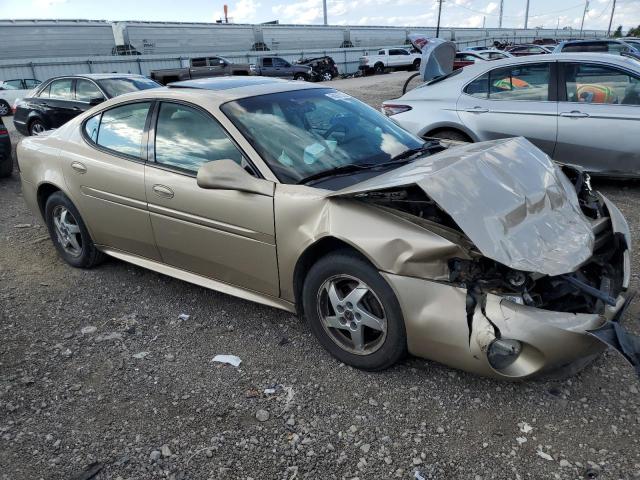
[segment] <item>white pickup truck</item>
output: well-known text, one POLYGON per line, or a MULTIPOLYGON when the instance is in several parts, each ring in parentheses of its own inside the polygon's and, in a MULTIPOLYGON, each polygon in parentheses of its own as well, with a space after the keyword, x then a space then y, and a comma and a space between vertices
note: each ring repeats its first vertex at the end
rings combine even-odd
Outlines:
POLYGON ((371 72, 378 73, 382 73, 387 69, 403 69, 416 70, 420 67, 421 53, 411 53, 408 49, 402 48, 392 48, 390 49, 381 49, 374 55, 367 55, 360 57, 360 61, 359 70, 366 74, 371 72))

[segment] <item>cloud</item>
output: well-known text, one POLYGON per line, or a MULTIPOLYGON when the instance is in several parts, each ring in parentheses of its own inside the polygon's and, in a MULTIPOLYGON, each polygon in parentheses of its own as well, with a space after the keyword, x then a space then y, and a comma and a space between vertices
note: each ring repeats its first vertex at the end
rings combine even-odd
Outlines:
POLYGON ((236 2, 230 2, 229 7, 229 17, 233 19, 234 22, 239 23, 245 23, 257 21, 257 10, 262 5, 254 0, 240 0, 236 2))
POLYGON ((68 0, 32 0, 33 7, 37 9, 49 9, 58 5, 64 4, 68 0))

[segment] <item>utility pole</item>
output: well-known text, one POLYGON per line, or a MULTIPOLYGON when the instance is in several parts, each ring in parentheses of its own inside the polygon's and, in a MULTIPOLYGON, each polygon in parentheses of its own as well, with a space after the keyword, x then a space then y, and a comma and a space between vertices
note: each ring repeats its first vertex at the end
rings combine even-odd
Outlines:
POLYGON ((505 0, 500 0, 499 19, 499 23, 498 28, 502 28, 503 20, 504 1, 505 0))
POLYGON ((526 30, 528 26, 529 11, 530 1, 531 0, 527 0, 526 3, 525 17, 524 24, 524 29, 526 30))
POLYGON ((323 0, 323 8, 324 20, 324 24, 325 26, 328 25, 327 8, 327 0, 323 0))
POLYGON ((580 31, 580 37, 582 38, 585 18, 589 8, 589 0, 585 0, 585 6, 582 19, 580 31))
POLYGON ((441 18, 442 4, 445 1, 443 0, 437 0, 439 5, 438 10, 437 27, 436 34, 436 38, 438 38, 439 37, 440 25, 441 18))
POLYGON ((613 0, 612 10, 610 20, 607 35, 608 38, 610 36, 611 26, 612 28, 612 23, 614 15, 616 3, 616 0, 613 0))

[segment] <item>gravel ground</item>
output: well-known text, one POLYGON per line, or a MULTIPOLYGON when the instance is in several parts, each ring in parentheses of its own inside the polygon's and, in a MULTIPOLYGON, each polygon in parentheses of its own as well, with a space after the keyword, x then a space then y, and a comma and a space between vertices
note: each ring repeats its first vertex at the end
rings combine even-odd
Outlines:
MULTIPOLYGON (((632 371, 615 353, 607 353, 577 376, 567 380, 508 383, 481 378, 420 359, 411 359, 383 373, 364 373, 338 363, 320 348, 305 325, 290 314, 204 289, 115 260, 87 272, 66 266, 57 256, 45 230, 24 205, 17 174, 0 182, 0 401, 0 479, 70 479, 94 464, 99 479, 411 479, 519 479, 640 478, 640 385, 632 371), (210 362, 216 354, 236 354, 243 360, 239 368, 210 362)), ((407 72, 331 83, 377 107, 382 100, 398 95, 407 72)), ((617 203, 629 220, 637 244, 640 233, 640 183, 596 183, 617 203)), ((627 316, 628 324, 640 314, 637 301, 627 316)))

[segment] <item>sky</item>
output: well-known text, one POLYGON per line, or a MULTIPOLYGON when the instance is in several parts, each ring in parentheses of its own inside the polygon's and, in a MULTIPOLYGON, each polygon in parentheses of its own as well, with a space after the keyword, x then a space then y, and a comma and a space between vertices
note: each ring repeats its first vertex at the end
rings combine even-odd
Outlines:
MULTIPOLYGON (((282 23, 319 24, 323 22, 322 0, 231 0, 225 1, 185 0, 0 0, 0 19, 46 18, 51 19, 78 19, 211 22, 223 17, 223 4, 228 4, 230 20, 236 23, 255 23, 278 20, 282 23)), ((437 17, 437 0, 327 0, 329 24, 345 25, 435 26, 437 17)), ((441 25, 449 27, 498 27, 499 0, 444 0, 441 25)), ((570 27, 579 29, 586 0, 530 0, 529 27, 561 28, 570 27)), ((607 29, 611 13, 612 0, 589 0, 589 8, 584 25, 585 29, 607 29)), ((621 24, 626 29, 640 25, 640 0, 616 0, 616 9, 612 29, 621 24)), ((523 28, 526 0, 504 0, 503 28, 523 28)))

